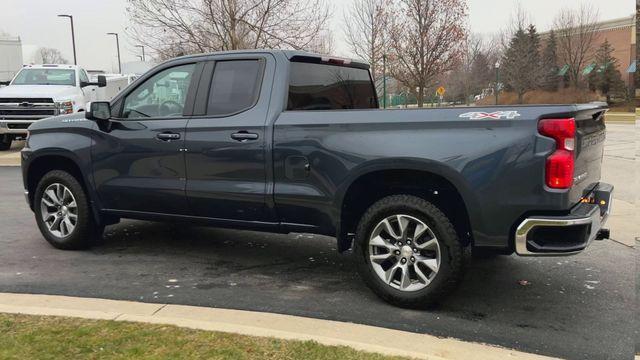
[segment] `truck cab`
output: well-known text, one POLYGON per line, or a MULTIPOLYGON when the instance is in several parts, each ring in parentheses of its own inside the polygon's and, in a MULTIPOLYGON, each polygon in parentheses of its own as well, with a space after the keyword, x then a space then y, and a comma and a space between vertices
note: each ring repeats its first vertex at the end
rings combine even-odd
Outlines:
POLYGON ((41 119, 52 116, 75 113, 85 111, 88 102, 97 100, 97 88, 106 86, 106 79, 102 77, 96 82, 91 82, 85 70, 77 65, 46 64, 42 65, 28 65, 23 67, 5 87, 0 88, 0 151, 9 149, 13 140, 26 137, 28 127, 33 123, 41 119))

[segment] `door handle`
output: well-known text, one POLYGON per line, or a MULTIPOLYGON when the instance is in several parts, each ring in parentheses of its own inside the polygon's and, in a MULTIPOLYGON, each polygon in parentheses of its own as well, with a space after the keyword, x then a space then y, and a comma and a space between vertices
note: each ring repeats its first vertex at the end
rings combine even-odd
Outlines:
POLYGON ((245 141, 252 140, 256 140, 259 138, 258 134, 254 133, 250 133, 246 131, 239 131, 239 132, 231 134, 231 138, 235 140, 243 142, 245 141))
POLYGON ((180 139, 180 134, 176 133, 159 133, 155 136, 159 139, 165 141, 177 140, 180 139))

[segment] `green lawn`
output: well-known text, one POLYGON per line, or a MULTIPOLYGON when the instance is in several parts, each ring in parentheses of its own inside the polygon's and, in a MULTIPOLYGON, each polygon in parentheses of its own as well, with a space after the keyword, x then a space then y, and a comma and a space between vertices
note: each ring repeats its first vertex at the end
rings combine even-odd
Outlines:
POLYGON ((58 317, 5 314, 0 313, 0 359, 195 359, 401 359, 357 351, 348 347, 325 346, 311 341, 290 341, 187 329, 174 326, 58 317))

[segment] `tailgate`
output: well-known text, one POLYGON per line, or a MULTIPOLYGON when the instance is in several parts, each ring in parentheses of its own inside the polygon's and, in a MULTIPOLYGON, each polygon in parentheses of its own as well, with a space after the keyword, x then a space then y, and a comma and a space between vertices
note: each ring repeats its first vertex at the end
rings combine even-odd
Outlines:
POLYGON ((577 203, 581 197, 592 190, 600 180, 606 130, 604 119, 606 108, 589 105, 579 105, 574 116, 576 123, 576 143, 574 177, 574 184, 570 191, 570 199, 573 203, 577 203))

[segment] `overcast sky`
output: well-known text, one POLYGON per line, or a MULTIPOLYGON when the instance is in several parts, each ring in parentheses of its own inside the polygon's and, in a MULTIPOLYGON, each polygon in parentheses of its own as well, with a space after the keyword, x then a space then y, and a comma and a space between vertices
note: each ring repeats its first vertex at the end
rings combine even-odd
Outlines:
MULTIPOLYGON (((74 16, 78 63, 89 69, 103 69, 110 71, 117 68, 116 48, 114 36, 107 36, 106 32, 119 32, 121 39, 121 54, 123 62, 136 60, 140 50, 125 36, 125 29, 129 24, 126 13, 126 0, 1 0, 3 10, 0 14, 0 30, 14 36, 20 36, 23 44, 24 62, 30 62, 36 49, 41 46, 59 48, 69 61, 73 59, 68 18, 58 18, 56 14, 70 14, 74 16)), ((550 26, 556 11, 563 7, 575 7, 587 0, 468 0, 469 10, 469 24, 472 32, 487 34, 497 33, 508 23, 518 4, 529 13, 532 19, 541 31, 547 30, 550 26)), ((351 0, 328 0, 333 8, 333 16, 331 24, 334 37, 336 55, 350 56, 349 48, 344 42, 343 31, 343 14, 351 4, 351 0)), ((592 2, 599 10, 601 20, 630 16, 636 11, 631 0, 598 0, 592 2)))

